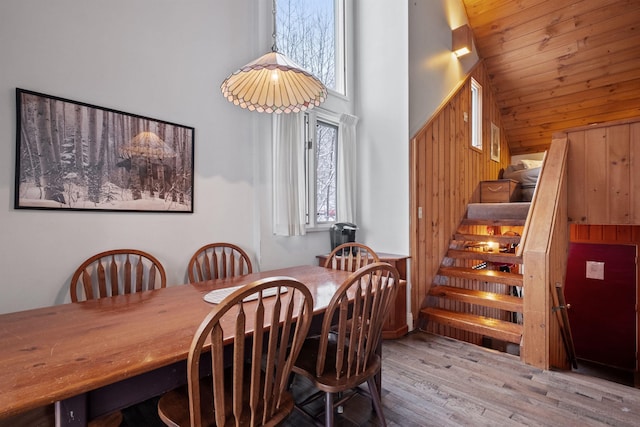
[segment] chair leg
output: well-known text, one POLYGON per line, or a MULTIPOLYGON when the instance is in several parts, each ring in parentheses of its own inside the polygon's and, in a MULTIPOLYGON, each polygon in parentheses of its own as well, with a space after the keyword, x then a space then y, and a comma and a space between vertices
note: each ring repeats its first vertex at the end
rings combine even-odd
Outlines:
POLYGON ((288 375, 287 384, 286 390, 291 390, 291 388, 295 379, 295 373, 291 372, 289 376, 288 375))
POLYGON ((326 393, 325 412, 325 426, 328 427, 333 427, 334 423, 334 417, 333 398, 333 394, 329 392, 326 393))
POLYGON ((375 411, 383 427, 386 427, 386 421, 382 410, 381 397, 381 390, 377 390, 376 382, 375 378, 371 377, 367 379, 367 383, 369 388, 369 393, 371 396, 375 411))

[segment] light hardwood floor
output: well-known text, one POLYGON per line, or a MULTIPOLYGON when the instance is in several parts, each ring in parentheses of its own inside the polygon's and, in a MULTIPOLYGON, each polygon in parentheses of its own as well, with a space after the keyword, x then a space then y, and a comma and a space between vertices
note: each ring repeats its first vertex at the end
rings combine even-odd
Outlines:
MULTIPOLYGON (((519 426, 640 426, 640 389, 572 372, 545 371, 523 364, 516 356, 421 332, 415 332, 401 339, 383 341, 383 409, 389 426, 519 426)), ((367 401, 359 397, 357 401, 348 401, 339 426, 375 426, 380 425, 367 401)), ((284 425, 300 427, 312 424, 295 412, 284 425)))

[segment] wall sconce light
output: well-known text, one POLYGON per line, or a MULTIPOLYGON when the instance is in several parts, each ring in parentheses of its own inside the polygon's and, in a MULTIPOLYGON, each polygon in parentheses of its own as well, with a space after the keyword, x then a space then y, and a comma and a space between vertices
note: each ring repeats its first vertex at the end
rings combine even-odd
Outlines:
POLYGON ((471 30, 468 25, 465 24, 457 28, 452 31, 452 50, 457 57, 460 57, 467 54, 471 52, 472 42, 472 34, 471 30))

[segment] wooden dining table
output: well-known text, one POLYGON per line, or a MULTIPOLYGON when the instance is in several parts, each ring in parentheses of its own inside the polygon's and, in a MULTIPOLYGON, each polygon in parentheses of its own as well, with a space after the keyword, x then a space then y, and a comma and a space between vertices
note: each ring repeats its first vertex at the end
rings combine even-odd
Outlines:
POLYGON ((145 292, 4 314, 0 316, 0 419, 53 403, 56 405, 56 425, 73 426, 84 426, 89 419, 147 400, 186 382, 186 361, 191 341, 197 328, 206 315, 215 306, 203 300, 204 295, 213 289, 247 284, 259 279, 276 276, 293 277, 308 286, 314 299, 314 316, 323 313, 335 291, 351 273, 314 266, 297 266, 224 279, 174 286, 145 292))

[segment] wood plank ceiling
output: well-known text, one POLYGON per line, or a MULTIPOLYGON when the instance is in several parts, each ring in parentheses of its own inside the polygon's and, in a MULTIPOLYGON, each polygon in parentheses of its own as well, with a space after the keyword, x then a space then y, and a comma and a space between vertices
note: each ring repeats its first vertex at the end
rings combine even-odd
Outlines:
POLYGON ((640 0, 463 0, 478 53, 485 62, 501 112, 505 133, 512 155, 545 151, 550 143, 553 132, 586 125, 640 116, 640 0))

